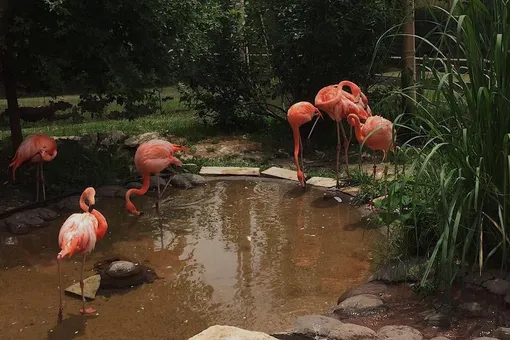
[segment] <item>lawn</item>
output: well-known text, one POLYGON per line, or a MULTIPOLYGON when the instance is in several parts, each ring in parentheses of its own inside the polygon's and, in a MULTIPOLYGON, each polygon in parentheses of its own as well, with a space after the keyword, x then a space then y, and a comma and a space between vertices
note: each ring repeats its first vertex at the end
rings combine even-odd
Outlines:
MULTIPOLYGON (((55 136, 81 136, 89 133, 100 132, 107 132, 117 130, 122 131, 129 135, 155 131, 170 134, 185 136, 192 139, 198 139, 202 137, 205 129, 194 114, 185 108, 179 101, 179 95, 175 87, 165 87, 161 92, 161 97, 169 96, 173 96, 173 99, 161 103, 161 112, 157 112, 149 116, 141 117, 133 120, 123 119, 113 120, 95 117, 95 119, 91 119, 87 117, 81 122, 71 122, 67 120, 28 122, 22 121, 23 135, 28 135, 40 132, 55 136)), ((27 97, 18 99, 20 106, 35 106, 48 105, 50 97, 27 97)), ((57 100, 63 100, 75 105, 79 102, 79 95, 66 95, 57 97, 57 100)), ((6 119, 0 127, 0 140, 10 136, 10 131, 6 119)), ((119 108, 119 104, 113 103, 105 110, 108 112, 119 108)), ((6 100, 0 100, 0 111, 5 110, 6 104, 6 100)))

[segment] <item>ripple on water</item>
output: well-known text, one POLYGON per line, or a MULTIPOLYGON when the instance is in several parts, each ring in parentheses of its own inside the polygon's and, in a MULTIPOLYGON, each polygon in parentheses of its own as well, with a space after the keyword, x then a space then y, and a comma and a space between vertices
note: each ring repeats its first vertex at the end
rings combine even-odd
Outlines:
POLYGON ((211 205, 215 203, 224 196, 226 189, 226 183, 220 181, 208 186, 202 188, 204 190, 189 190, 183 191, 178 195, 171 195, 162 200, 162 203, 173 209, 199 209, 206 205, 211 205))

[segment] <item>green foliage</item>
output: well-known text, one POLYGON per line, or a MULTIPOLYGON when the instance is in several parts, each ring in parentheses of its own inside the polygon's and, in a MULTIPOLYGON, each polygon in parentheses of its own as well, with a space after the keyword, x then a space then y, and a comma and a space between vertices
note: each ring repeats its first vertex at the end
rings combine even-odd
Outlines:
MULTIPOLYGON (((427 81, 435 86, 436 90, 433 96, 421 96, 418 101, 416 115, 412 124, 405 127, 416 132, 421 144, 419 149, 408 144, 402 146, 403 152, 413 152, 413 160, 406 174, 390 186, 388 197, 380 206, 383 210, 381 217, 387 224, 395 222, 407 235, 404 251, 416 255, 428 255, 430 259, 428 270, 435 269, 438 274, 436 283, 449 287, 455 278, 460 265, 477 262, 480 267, 488 264, 491 259, 503 267, 507 265, 509 239, 510 207, 508 200, 510 193, 510 158, 509 148, 510 116, 509 107, 510 80, 508 76, 510 69, 510 7, 507 0, 495 0, 487 1, 474 0, 466 2, 454 1, 446 22, 437 23, 441 36, 441 45, 436 47, 425 39, 420 39, 435 49, 438 57, 445 58, 440 62, 425 61, 423 67, 429 74, 427 81), (468 61, 465 68, 450 60, 443 54, 444 46, 455 46, 468 61)), ((428 271, 422 281, 424 285, 428 271)))

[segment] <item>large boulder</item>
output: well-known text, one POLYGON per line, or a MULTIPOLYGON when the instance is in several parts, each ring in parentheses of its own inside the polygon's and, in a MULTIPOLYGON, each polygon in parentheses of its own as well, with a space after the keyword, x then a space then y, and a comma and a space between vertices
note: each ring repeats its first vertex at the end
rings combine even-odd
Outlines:
POLYGON ((271 336, 265 333, 245 330, 237 327, 220 325, 215 325, 210 327, 198 334, 188 339, 189 340, 276 340, 277 338, 271 336))

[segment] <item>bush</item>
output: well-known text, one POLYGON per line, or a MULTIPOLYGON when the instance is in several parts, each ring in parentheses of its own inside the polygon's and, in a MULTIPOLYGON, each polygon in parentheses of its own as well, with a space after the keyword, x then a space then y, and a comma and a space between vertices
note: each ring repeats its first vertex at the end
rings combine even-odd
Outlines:
POLYGON ((508 76, 510 61, 510 9, 503 0, 484 1, 473 0, 466 2, 455 1, 444 25, 437 23, 444 46, 457 46, 463 58, 467 58, 467 66, 463 67, 449 60, 441 51, 442 46, 434 47, 437 57, 444 58, 440 66, 426 60, 423 66, 430 74, 428 81, 435 86, 435 94, 419 98, 415 118, 407 128, 415 131, 422 142, 420 149, 407 144, 402 146, 403 150, 415 153, 408 172, 390 186, 387 199, 380 204, 383 211, 381 217, 385 223, 398 226, 406 236, 402 251, 414 255, 426 255, 430 258, 429 269, 438 272, 437 283, 449 287, 455 278, 460 265, 475 263, 481 267, 488 264, 491 258, 505 268, 507 261, 509 239, 507 235, 510 221, 509 185, 510 163, 509 143, 510 135, 510 118, 508 94, 510 90, 510 80, 508 76))

